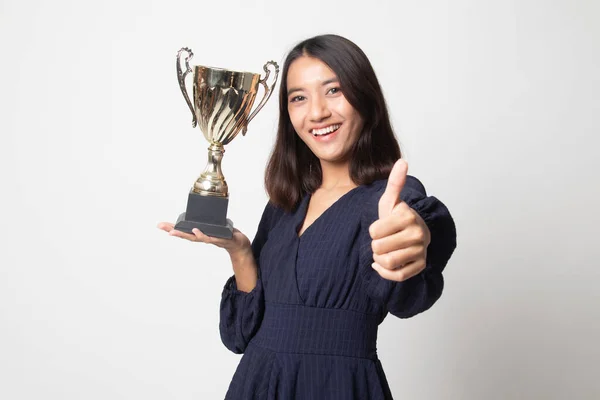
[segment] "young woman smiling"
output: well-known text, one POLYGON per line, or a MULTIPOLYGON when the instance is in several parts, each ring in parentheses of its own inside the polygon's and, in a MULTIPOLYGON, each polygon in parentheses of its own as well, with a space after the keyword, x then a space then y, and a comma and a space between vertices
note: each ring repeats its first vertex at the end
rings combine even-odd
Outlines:
POLYGON ((288 55, 283 66, 279 100, 280 114, 276 142, 266 170, 265 183, 269 198, 253 241, 237 230, 231 240, 211 238, 196 230, 193 235, 176 231, 170 223, 160 223, 159 227, 174 236, 215 245, 228 250, 235 274, 226 283, 222 294, 220 332, 224 344, 234 353, 244 353, 227 393, 226 399, 309 399, 314 400, 391 399, 392 395, 376 351, 377 329, 388 313, 401 318, 408 318, 429 309, 441 295, 443 287, 442 273, 456 246, 456 228, 448 210, 436 197, 428 196, 419 179, 409 175, 391 126, 384 98, 372 66, 360 48, 347 39, 334 35, 322 35, 300 42, 288 55))

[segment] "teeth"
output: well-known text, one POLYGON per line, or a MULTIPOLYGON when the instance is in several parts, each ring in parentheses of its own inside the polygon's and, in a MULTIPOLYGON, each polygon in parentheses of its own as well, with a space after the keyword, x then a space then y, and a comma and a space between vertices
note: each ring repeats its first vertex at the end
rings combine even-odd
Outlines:
POLYGON ((341 125, 339 124, 335 124, 328 127, 320 129, 313 129, 312 132, 313 136, 321 136, 332 132, 340 128, 341 125))

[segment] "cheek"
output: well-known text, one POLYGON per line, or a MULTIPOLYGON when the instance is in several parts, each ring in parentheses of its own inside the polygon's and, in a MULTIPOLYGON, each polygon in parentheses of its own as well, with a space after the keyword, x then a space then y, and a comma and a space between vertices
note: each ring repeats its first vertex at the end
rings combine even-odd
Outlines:
POLYGON ((297 132, 300 132, 302 127, 302 121, 303 121, 302 117, 298 111, 293 109, 288 108, 288 114, 291 122, 294 128, 297 132))
POLYGON ((352 122, 353 128, 358 131, 362 130, 363 124, 364 126, 363 121, 360 115, 353 109, 351 109, 347 115, 348 115, 352 122))
POLYGON ((350 140, 353 143, 357 141, 361 134, 363 129, 363 125, 362 121, 359 117, 355 117, 352 121, 351 127, 350 140))
POLYGON ((338 114, 353 125, 357 125, 360 124, 361 118, 357 111, 344 99, 340 99, 335 106, 335 109, 338 114))

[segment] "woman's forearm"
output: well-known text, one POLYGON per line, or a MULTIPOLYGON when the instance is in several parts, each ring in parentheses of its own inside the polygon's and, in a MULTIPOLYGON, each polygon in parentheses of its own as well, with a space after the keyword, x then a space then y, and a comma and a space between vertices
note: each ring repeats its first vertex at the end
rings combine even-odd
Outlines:
POLYGON ((250 292, 256 287, 258 276, 257 272, 258 268, 251 249, 249 249, 238 253, 230 254, 230 256, 235 277, 237 289, 243 292, 250 292))

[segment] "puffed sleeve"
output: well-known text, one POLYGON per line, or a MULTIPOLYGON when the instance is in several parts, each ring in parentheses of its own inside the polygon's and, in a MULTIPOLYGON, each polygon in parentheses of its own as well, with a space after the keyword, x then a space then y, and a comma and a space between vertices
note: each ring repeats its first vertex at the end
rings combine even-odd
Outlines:
POLYGON ((440 298, 444 285, 442 273, 456 247, 456 229, 453 218, 445 205, 435 197, 427 195, 424 187, 418 179, 409 175, 399 197, 419 214, 429 228, 431 235, 431 241, 427 249, 426 267, 421 273, 403 282, 390 281, 381 277, 371 266, 373 262, 372 241, 368 231, 369 226, 378 218, 378 202, 385 188, 387 181, 370 196, 362 217, 359 241, 360 251, 360 262, 362 273, 362 282, 368 296, 375 301, 385 307, 388 312, 400 318, 408 318, 427 310, 440 298))
POLYGON ((222 341, 227 348, 236 354, 240 354, 244 352, 250 340, 258 330, 264 313, 264 294, 260 274, 259 256, 263 246, 267 240, 273 216, 274 208, 269 202, 264 210, 254 239, 252 243, 252 251, 258 267, 258 279, 255 288, 250 292, 244 292, 237 289, 235 276, 230 277, 227 281, 222 292, 220 307, 220 321, 219 328, 222 341))

